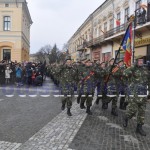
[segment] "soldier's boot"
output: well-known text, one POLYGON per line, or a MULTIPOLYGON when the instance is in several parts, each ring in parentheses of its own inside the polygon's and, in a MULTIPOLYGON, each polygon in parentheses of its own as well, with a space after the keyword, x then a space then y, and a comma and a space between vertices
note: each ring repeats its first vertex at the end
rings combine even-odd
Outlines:
POLYGON ((129 102, 124 102, 124 110, 126 110, 128 103, 129 102))
POLYGON ((77 98, 77 102, 79 105, 81 97, 80 94, 77 98))
POLYGON ((112 108, 111 114, 115 116, 118 116, 117 109, 116 108, 112 108))
POLYGON ((97 96, 96 103, 98 106, 99 102, 100 98, 98 97, 97 96))
POLYGON ((142 129, 142 125, 141 124, 137 124, 136 132, 143 136, 146 136, 146 134, 144 130, 142 129))
POLYGON ((87 106, 86 112, 88 115, 92 115, 92 113, 90 109, 90 106, 87 106))
POLYGON ((102 109, 105 109, 105 105, 106 105, 103 101, 102 103, 102 109))
POLYGON ((86 108, 84 104, 85 103, 80 103, 80 107, 81 109, 85 109, 86 108))
POLYGON ((119 108, 123 110, 125 110, 124 104, 126 103, 124 103, 125 99, 124 97, 121 97, 120 102, 120 107, 119 108))
POLYGON ((61 110, 65 110, 65 104, 62 104, 61 110))
POLYGON ((67 114, 68 116, 72 116, 70 109, 69 107, 67 110, 67 114))
POLYGON ((108 109, 108 103, 105 103, 104 105, 104 109, 108 109))
POLYGON ((129 120, 127 116, 125 116, 123 122, 123 127, 127 127, 128 125, 128 120, 129 120))
POLYGON ((102 105, 102 109, 108 109, 108 103, 104 103, 103 101, 102 105))

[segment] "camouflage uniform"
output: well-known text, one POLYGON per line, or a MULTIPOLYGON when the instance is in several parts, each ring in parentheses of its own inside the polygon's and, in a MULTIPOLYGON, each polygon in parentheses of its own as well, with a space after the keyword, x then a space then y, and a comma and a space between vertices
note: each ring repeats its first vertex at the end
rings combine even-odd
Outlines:
MULTIPOLYGON (((82 90, 82 84, 79 82, 82 80, 84 68, 86 66, 82 63, 79 63, 79 65, 77 65, 77 75, 78 73, 77 78, 77 84, 78 82, 77 87, 77 91, 78 95, 77 99, 77 103, 80 103, 80 101, 82 93, 81 94, 82 90)), ((86 108, 84 106, 80 106, 82 110, 84 108, 86 108)))
POLYGON ((128 95, 130 95, 129 98, 129 103, 127 109, 126 115, 123 126, 126 127, 128 123, 128 119, 130 119, 137 114, 137 129, 136 131, 142 135, 146 135, 147 134, 143 131, 142 126, 144 123, 145 117, 145 113, 147 97, 142 97, 139 95, 147 95, 147 88, 148 74, 149 76, 147 69, 141 66, 138 66, 137 64, 129 68, 128 69, 125 73, 125 76, 129 78, 130 78, 130 83, 128 89, 128 95))
MULTIPOLYGON (((104 107, 103 103, 104 105, 105 101, 104 103, 106 97, 105 86, 105 82, 104 82, 106 74, 106 70, 100 66, 99 66, 95 69, 96 75, 95 74, 96 78, 96 83, 98 83, 97 86, 97 97, 96 104, 99 104, 99 100, 102 99, 102 107, 103 109, 104 107)), ((99 65, 101 65, 105 62, 103 62, 99 65)))
POLYGON ((74 88, 75 78, 77 74, 76 75, 76 71, 72 66, 64 65, 60 67, 58 71, 58 72, 60 75, 60 83, 61 93, 64 97, 62 99, 62 110, 66 109, 65 108, 66 102, 67 104, 67 110, 68 108, 67 115, 69 110, 69 114, 71 114, 70 111, 72 104, 72 98, 74 94, 74 88))
POLYGON ((121 95, 120 100, 120 109, 126 109, 125 96, 125 87, 126 85, 124 81, 123 71, 127 68, 123 65, 124 66, 119 66, 119 63, 123 62, 123 60, 119 60, 118 65, 118 69, 114 74, 116 83, 117 91, 117 95, 119 100, 119 95, 121 95))
MULTIPOLYGON (((108 95, 105 102, 106 103, 108 104, 109 103, 112 101, 112 113, 111 111, 112 115, 117 116, 118 116, 117 111, 116 113, 117 103, 117 87, 115 77, 116 79, 115 74, 111 73, 110 77, 107 83, 107 88, 106 86, 107 90, 107 95, 108 95)), ((112 67, 112 65, 110 65, 108 66, 106 72, 107 70, 107 76, 109 76, 110 71, 112 67)), ((113 66, 113 70, 115 67, 117 66, 113 66)))
POLYGON ((80 85, 82 88, 82 94, 81 101, 81 105, 85 103, 86 102, 87 109, 86 112, 87 113, 90 115, 92 114, 90 110, 91 105, 92 107, 92 102, 95 88, 94 77, 94 73, 92 67, 93 66, 85 66, 84 69, 82 79, 80 83, 82 85, 80 85))

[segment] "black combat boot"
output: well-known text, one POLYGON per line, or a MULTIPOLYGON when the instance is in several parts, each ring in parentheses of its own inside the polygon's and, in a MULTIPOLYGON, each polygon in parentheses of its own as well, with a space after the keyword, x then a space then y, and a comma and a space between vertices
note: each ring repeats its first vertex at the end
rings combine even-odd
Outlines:
POLYGON ((124 109, 125 111, 128 105, 128 102, 124 102, 124 109))
POLYGON ((112 108, 111 114, 115 116, 118 116, 117 109, 116 108, 112 108))
POLYGON ((70 113, 70 108, 67 109, 67 114, 68 116, 72 116, 71 111, 70 113))
POLYGON ((128 118, 129 117, 125 116, 123 122, 123 127, 127 127, 128 125, 128 118))
POLYGON ((125 109, 124 104, 125 99, 126 98, 122 97, 120 99, 120 107, 119 108, 123 110, 125 109))
POLYGON ((84 103, 80 103, 80 107, 81 109, 85 109, 86 107, 85 108, 84 103))
POLYGON ((92 115, 92 113, 90 109, 90 106, 87 106, 86 112, 88 115, 92 115))
POLYGON ((104 108, 102 109, 108 109, 108 103, 104 103, 104 108))
POLYGON ((136 132, 143 136, 146 136, 146 134, 144 130, 142 129, 142 125, 141 124, 137 124, 136 132))
POLYGON ((97 106, 99 103, 100 98, 97 97, 96 102, 97 106))
POLYGON ((62 104, 61 110, 65 110, 65 104, 62 104))
POLYGON ((80 101, 81 95, 80 97, 80 94, 77 98, 77 102, 79 105, 80 101))

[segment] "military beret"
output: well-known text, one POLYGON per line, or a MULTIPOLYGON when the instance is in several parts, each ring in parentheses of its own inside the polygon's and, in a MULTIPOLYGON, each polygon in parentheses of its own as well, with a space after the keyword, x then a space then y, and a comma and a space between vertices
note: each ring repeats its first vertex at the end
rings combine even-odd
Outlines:
POLYGON ((100 65, 103 64, 105 64, 105 62, 101 62, 100 65))
POLYGON ((116 59, 113 58, 112 57, 109 61, 109 62, 116 59))
POLYGON ((116 63, 124 62, 123 59, 118 59, 120 60, 116 63))
POLYGON ((85 62, 85 63, 90 61, 91 63, 91 60, 90 59, 86 59, 85 62))
POLYGON ((144 56, 140 55, 139 55, 135 57, 136 60, 141 59, 143 59, 144 56))
POLYGON ((80 61, 85 61, 87 59, 85 58, 84 58, 80 61))

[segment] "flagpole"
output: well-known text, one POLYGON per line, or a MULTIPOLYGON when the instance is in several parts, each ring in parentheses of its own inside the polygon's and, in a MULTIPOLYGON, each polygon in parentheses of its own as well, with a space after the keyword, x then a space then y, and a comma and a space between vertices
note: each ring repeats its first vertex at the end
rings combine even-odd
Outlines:
POLYGON ((135 33, 136 25, 136 21, 137 17, 136 16, 136 11, 138 10, 135 10, 135 16, 134 20, 132 24, 132 31, 133 29, 132 36, 132 64, 134 64, 135 54, 135 33))
POLYGON ((108 76, 105 83, 106 85, 109 80, 111 74, 114 66, 116 62, 118 56, 120 52, 122 46, 124 42, 126 35, 131 24, 131 22, 130 22, 127 28, 121 43, 119 47, 119 50, 118 50, 114 60, 113 64, 111 68, 108 76))

